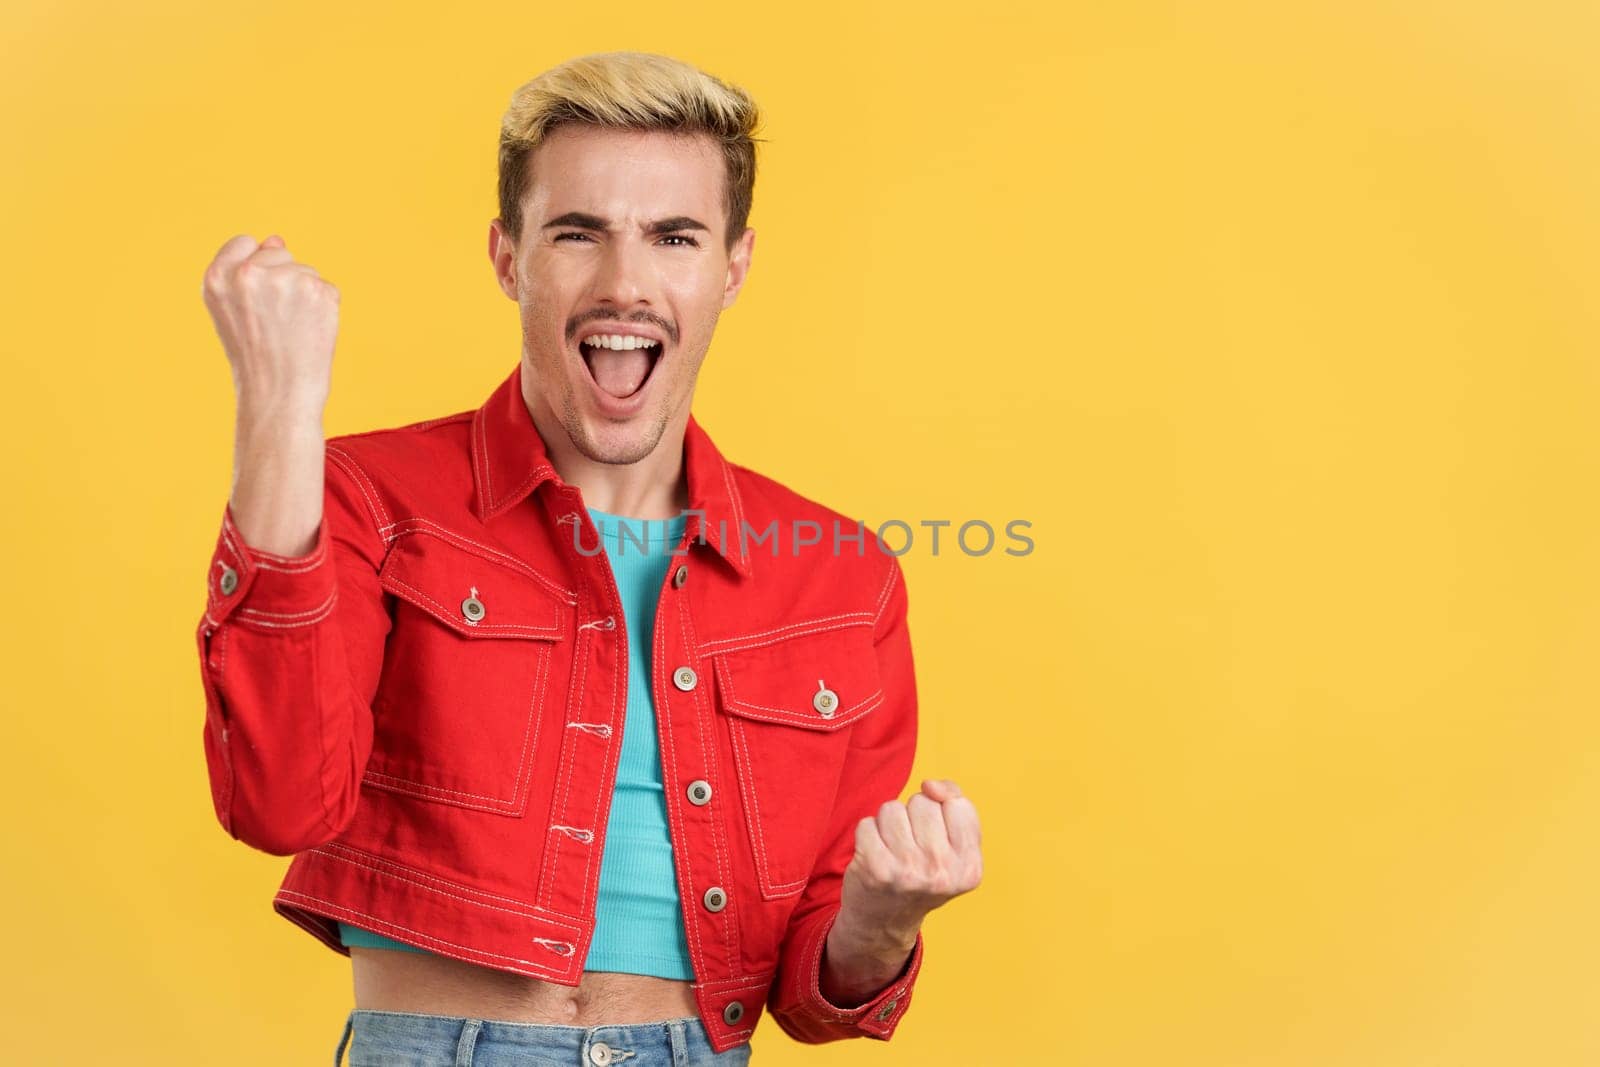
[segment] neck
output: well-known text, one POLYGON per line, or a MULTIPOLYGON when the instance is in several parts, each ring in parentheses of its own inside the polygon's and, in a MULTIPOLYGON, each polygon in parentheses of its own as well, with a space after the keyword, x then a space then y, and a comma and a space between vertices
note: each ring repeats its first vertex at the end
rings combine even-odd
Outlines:
POLYGON ((588 456, 576 447, 559 419, 530 403, 530 413, 543 441, 551 464, 563 481, 580 489, 585 506, 613 515, 643 519, 666 519, 675 517, 689 506, 686 474, 683 463, 683 443, 687 421, 687 412, 670 420, 653 450, 633 463, 605 463, 588 456))

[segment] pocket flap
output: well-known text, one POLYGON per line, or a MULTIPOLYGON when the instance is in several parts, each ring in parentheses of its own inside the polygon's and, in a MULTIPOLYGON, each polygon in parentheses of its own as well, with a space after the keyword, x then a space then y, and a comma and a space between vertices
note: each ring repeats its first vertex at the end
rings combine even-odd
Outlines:
POLYGON ((562 603, 539 580, 510 561, 498 559, 488 552, 479 552, 423 530, 402 536, 392 548, 378 574, 382 586, 466 637, 517 638, 553 641, 561 640, 562 603))
POLYGON ((870 626, 847 626, 713 654, 725 711, 742 717, 820 731, 836 731, 858 720, 881 702, 883 696, 870 626))

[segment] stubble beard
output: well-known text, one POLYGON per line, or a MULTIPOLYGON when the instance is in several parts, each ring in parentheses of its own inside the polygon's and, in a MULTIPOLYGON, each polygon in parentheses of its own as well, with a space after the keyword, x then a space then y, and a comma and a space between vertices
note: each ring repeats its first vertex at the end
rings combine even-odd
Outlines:
POLYGON ((664 412, 645 413, 642 417, 646 425, 629 441, 614 447, 603 446, 594 439, 580 409, 573 392, 569 390, 563 405, 562 420, 566 433, 575 449, 592 462, 614 465, 624 465, 636 463, 648 457, 656 448, 664 434, 669 420, 664 412))

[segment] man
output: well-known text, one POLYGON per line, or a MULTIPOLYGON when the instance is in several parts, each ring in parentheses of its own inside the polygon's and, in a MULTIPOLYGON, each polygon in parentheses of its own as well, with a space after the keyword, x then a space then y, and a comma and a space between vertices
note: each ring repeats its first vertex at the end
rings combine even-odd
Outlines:
POLYGON ((452 1063, 521 1047, 583 1063, 742 1063, 763 1007, 800 1042, 890 1036, 906 1009, 922 957, 922 918, 981 879, 976 810, 951 781, 931 780, 900 805, 916 744, 916 697, 901 565, 858 523, 722 457, 689 409, 720 312, 734 303, 751 266, 756 107, 743 91, 662 55, 619 53, 576 58, 518 89, 502 123, 498 215, 487 246, 500 289, 519 306, 521 362, 480 408, 400 427, 323 439, 339 294, 278 237, 230 239, 205 272, 204 296, 230 362, 237 397, 236 476, 215 548, 197 641, 207 702, 204 745, 216 816, 234 838, 292 860, 273 906, 352 962, 356 1003, 339 1044, 364 1061, 401 1047, 452 1063))

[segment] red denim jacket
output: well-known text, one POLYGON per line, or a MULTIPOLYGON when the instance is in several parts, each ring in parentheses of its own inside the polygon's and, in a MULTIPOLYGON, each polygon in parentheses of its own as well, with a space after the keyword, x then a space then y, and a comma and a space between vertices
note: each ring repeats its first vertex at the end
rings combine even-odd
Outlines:
MULTIPOLYGON (((336 436, 326 442, 324 514, 313 550, 293 559, 247 546, 225 507, 196 635, 205 695, 204 751, 216 816, 230 835, 272 855, 293 855, 273 908, 345 956, 336 923, 342 919, 439 954, 576 987, 592 934, 604 836, 624 727, 628 643, 618 591, 579 491, 557 476, 520 393, 520 365, 478 409, 395 428, 336 436)), ((862 1036, 888 1040, 907 1008, 924 951, 920 934, 903 972, 865 1005, 840 1009, 820 994, 820 962, 860 820, 902 792, 913 764, 918 710, 902 568, 870 529, 724 458, 691 415, 683 444, 690 522, 658 597, 651 678, 670 832, 700 1015, 718 1052, 748 1040, 765 1006, 791 1038, 811 1044, 862 1036)))

